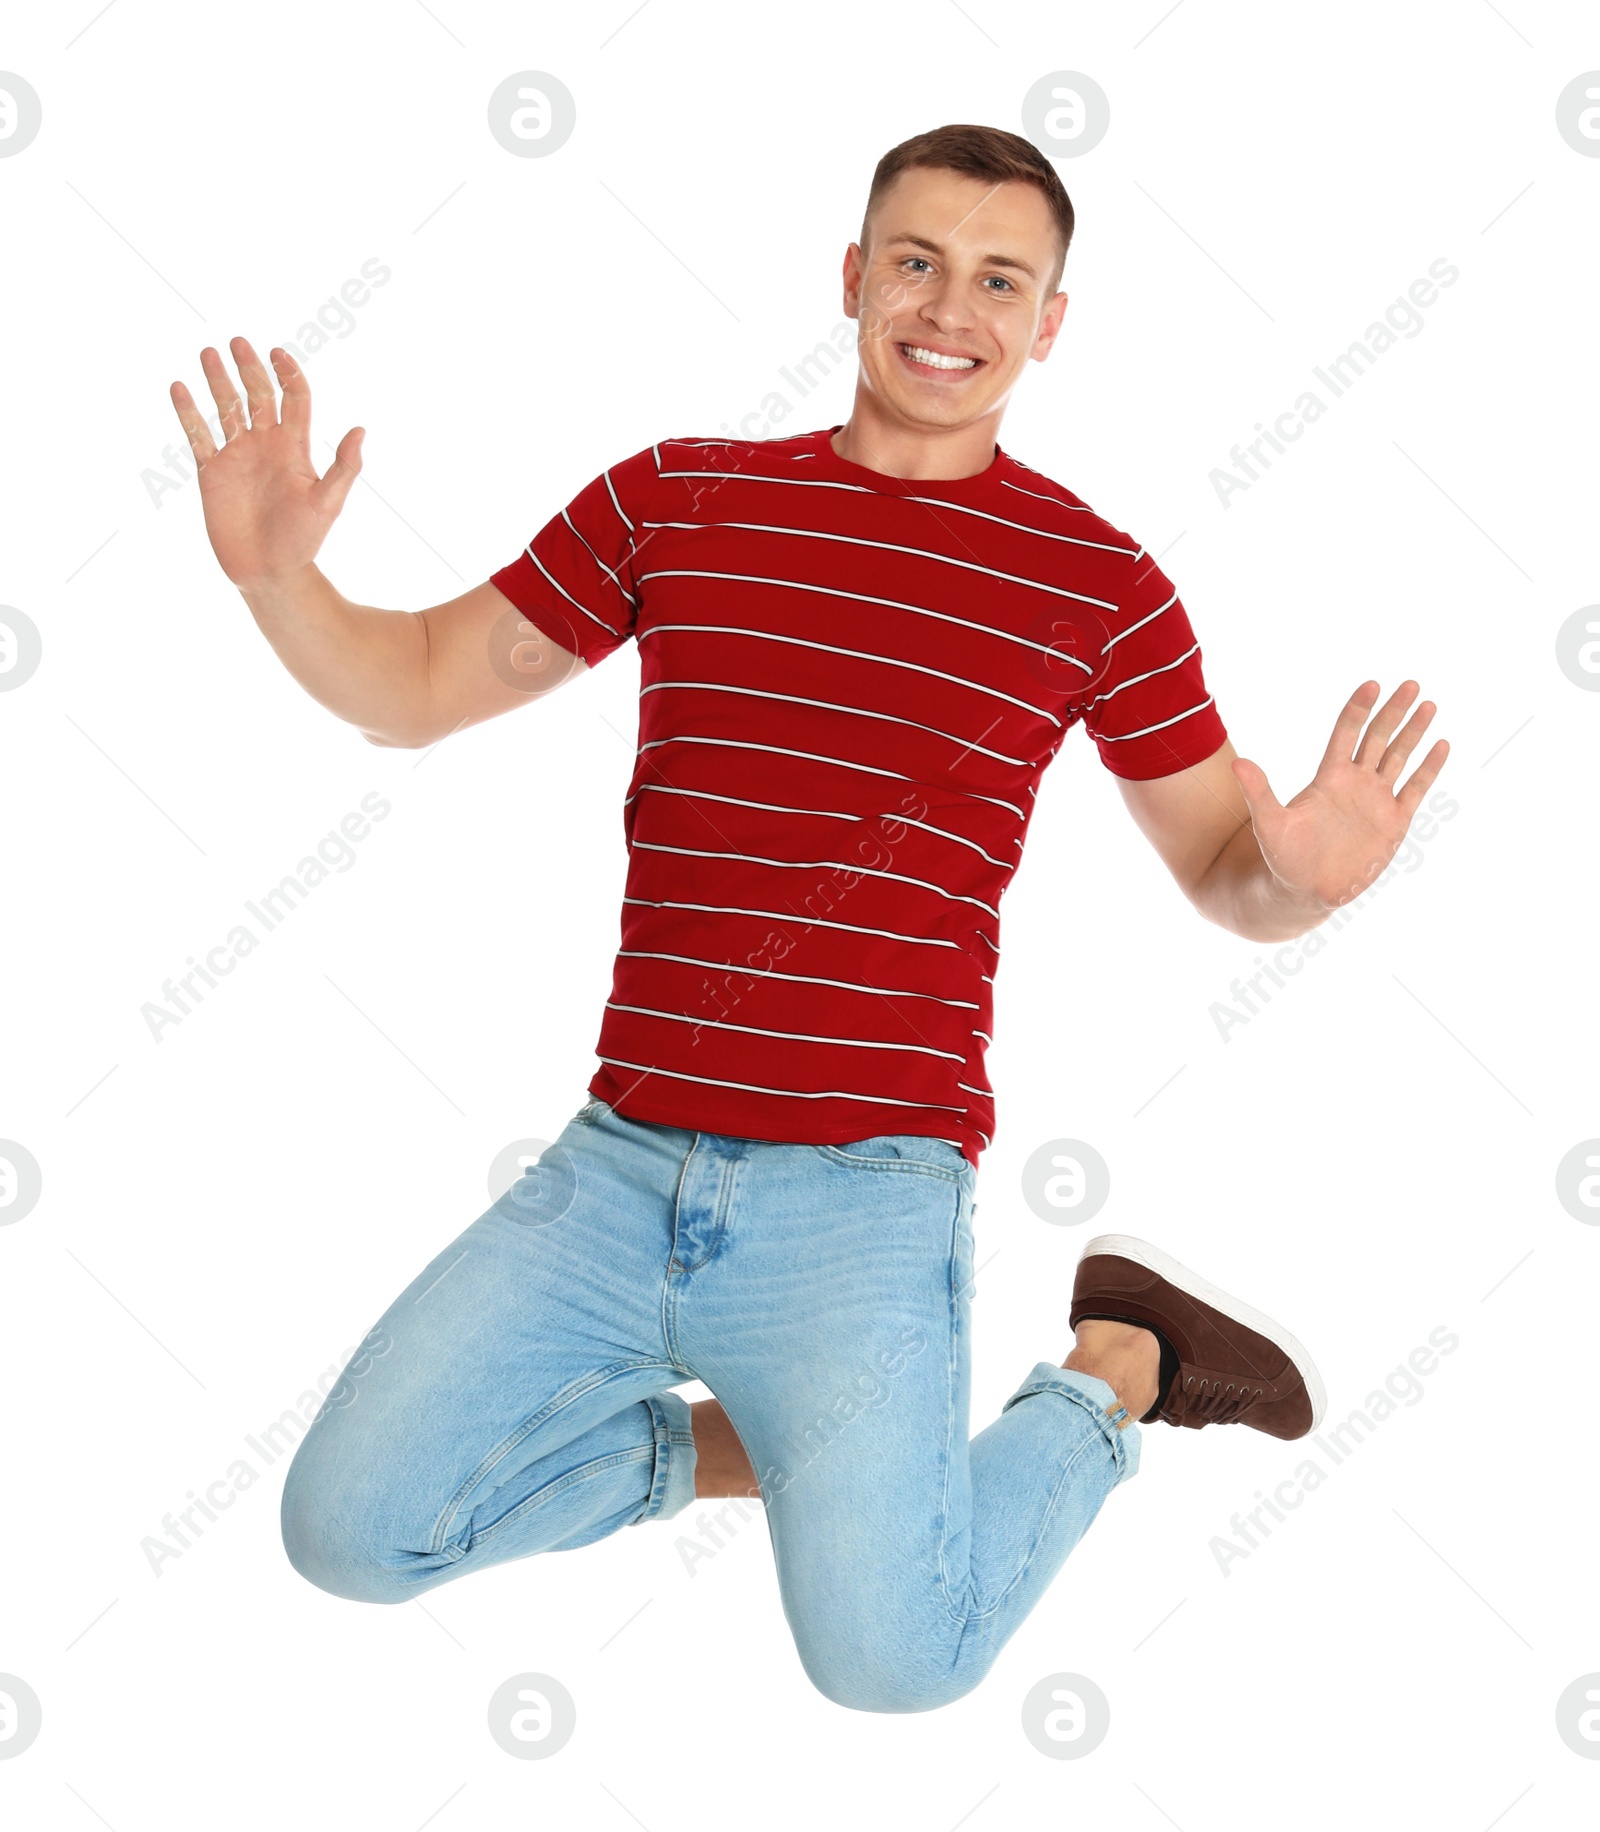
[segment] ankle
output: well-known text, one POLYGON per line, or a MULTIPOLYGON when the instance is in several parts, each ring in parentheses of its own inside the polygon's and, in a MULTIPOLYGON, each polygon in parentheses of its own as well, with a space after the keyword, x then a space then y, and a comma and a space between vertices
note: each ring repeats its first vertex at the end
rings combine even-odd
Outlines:
POLYGON ((760 1489, 742 1443, 720 1403, 714 1399, 690 1402, 691 1424, 696 1451, 695 1497, 760 1496, 760 1489))
POLYGON ((1142 1418, 1160 1398, 1160 1344, 1154 1332, 1141 1326, 1108 1319, 1084 1319, 1077 1325, 1075 1346, 1062 1366, 1105 1380, 1128 1415, 1118 1423, 1121 1428, 1142 1418))

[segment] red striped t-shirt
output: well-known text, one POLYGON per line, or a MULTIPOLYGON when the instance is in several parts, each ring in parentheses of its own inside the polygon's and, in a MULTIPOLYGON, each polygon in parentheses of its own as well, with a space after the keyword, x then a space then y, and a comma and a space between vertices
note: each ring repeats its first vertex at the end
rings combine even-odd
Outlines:
POLYGON ((1202 675, 1202 654, 1174 586, 1143 548, 1062 487, 999 449, 984 472, 960 479, 900 479, 838 457, 831 428, 771 440, 663 439, 591 481, 492 582, 531 623, 592 666, 633 636, 640 656, 639 746, 623 812, 629 856, 617 954, 588 1090, 629 1118, 766 1140, 838 1144, 889 1132, 943 1136, 975 1163, 994 1137, 994 1096, 985 1072, 1004 891, 1020 860, 1040 778, 1072 725, 1082 722, 1115 775, 1148 780, 1210 757, 1227 736, 1202 675))

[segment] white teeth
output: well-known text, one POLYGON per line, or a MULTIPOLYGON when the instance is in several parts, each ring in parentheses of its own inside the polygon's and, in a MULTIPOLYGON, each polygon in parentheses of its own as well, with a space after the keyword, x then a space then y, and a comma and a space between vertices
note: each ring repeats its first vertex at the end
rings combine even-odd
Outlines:
POLYGON ((902 349, 914 360, 930 366, 953 369, 967 369, 975 366, 975 359, 949 356, 915 346, 901 345, 902 349))

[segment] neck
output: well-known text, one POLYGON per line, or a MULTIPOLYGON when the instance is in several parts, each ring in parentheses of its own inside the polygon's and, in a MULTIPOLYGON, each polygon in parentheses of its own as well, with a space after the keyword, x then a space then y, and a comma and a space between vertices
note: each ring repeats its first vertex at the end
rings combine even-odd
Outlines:
POLYGON ((839 457, 872 470, 907 479, 948 480, 973 476, 988 470, 994 460, 1001 413, 997 408, 973 423, 946 429, 913 423, 887 409, 879 398, 858 384, 850 417, 832 438, 832 448, 839 457))

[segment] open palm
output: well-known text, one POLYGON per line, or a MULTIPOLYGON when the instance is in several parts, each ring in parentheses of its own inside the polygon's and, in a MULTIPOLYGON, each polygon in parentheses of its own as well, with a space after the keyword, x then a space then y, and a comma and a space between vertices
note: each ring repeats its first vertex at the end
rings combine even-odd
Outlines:
POLYGON ((1389 863, 1402 842, 1418 806, 1442 767, 1450 748, 1445 740, 1436 741, 1402 788, 1398 784, 1406 762, 1434 716, 1435 704, 1423 701, 1396 737, 1394 730, 1419 690, 1417 681, 1405 681, 1366 724, 1381 688, 1374 680, 1360 686, 1340 714, 1313 780, 1286 804, 1278 802, 1263 771, 1254 762, 1235 757, 1232 768, 1248 804, 1258 845, 1272 874, 1298 896, 1313 896, 1331 908, 1349 902, 1369 887, 1389 863))
POLYGON ((302 371, 289 352, 277 348, 270 353, 283 390, 281 418, 272 379, 247 340, 238 336, 229 341, 249 404, 249 420, 218 352, 207 346, 200 359, 218 410, 224 444, 218 449, 185 384, 173 382, 170 394, 198 466, 204 521, 216 555, 228 579, 242 587, 290 575, 314 560, 360 469, 361 427, 347 431, 327 472, 319 479, 310 456, 311 395, 302 371))

